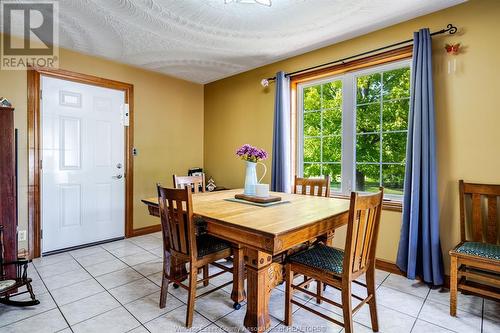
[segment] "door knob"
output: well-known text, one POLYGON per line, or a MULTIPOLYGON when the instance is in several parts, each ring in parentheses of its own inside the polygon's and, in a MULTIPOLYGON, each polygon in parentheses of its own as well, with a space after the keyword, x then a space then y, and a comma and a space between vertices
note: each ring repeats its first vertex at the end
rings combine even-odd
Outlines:
POLYGON ((119 175, 113 176, 113 178, 117 179, 121 179, 123 177, 120 173, 119 175))

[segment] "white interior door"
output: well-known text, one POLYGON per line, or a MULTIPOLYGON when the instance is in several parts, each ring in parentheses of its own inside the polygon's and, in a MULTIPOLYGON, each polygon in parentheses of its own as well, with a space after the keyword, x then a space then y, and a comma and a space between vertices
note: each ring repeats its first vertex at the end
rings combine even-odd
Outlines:
POLYGON ((124 236, 125 222, 125 208, 124 153, 125 137, 121 114, 121 107, 124 102, 124 92, 100 87, 47 77, 42 77, 41 125, 42 131, 42 185, 41 189, 42 245, 42 253, 124 236))

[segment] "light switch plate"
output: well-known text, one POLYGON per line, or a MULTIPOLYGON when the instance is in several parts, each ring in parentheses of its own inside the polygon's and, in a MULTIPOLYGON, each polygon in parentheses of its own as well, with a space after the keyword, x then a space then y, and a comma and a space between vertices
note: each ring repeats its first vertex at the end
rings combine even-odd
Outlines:
POLYGON ((18 241, 26 241, 26 238, 27 234, 26 230, 22 230, 18 232, 18 241))

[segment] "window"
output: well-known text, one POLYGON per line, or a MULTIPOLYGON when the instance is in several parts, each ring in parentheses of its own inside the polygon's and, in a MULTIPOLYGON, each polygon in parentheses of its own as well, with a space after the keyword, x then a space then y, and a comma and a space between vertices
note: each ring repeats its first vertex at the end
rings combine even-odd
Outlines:
POLYGON ((410 89, 410 66, 408 60, 388 65, 380 66, 357 72, 351 72, 337 76, 298 85, 298 144, 297 173, 306 177, 317 177, 330 175, 332 191, 347 194, 353 189, 364 192, 375 192, 382 184, 388 197, 399 198, 403 192, 410 89))

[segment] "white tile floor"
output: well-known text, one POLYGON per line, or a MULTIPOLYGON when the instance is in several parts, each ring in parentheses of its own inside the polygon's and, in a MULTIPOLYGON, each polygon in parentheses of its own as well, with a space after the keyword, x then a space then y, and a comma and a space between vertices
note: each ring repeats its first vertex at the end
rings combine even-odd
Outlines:
MULTIPOLYGON (((160 234, 156 233, 33 260, 29 270, 35 292, 41 304, 35 307, 17 308, 0 305, 0 332, 137 332, 245 332, 243 321, 246 309, 245 305, 238 311, 233 310, 228 287, 197 300, 192 330, 184 328, 187 295, 185 289, 170 289, 166 308, 161 310, 158 306, 162 264, 160 234)), ((414 333, 453 332, 500 332, 500 303, 472 296, 459 295, 458 314, 456 318, 449 316, 449 292, 440 290, 431 290, 425 285, 400 276, 377 271, 377 295, 380 332, 414 333)), ((342 328, 309 313, 299 307, 295 307, 293 326, 289 328, 283 325, 284 307, 284 285, 273 290, 270 302, 271 332, 341 332, 342 328)), ((371 332, 368 307, 364 306, 355 316, 354 332, 371 332)), ((320 311, 340 319, 341 310, 325 303, 318 306, 307 296, 300 297, 320 311)), ((228 273, 211 281, 211 286, 204 288, 200 287, 201 292, 232 279, 228 273)), ((326 295, 340 302, 340 293, 328 287, 326 295)), ((354 291, 363 292, 354 285, 354 291)))

